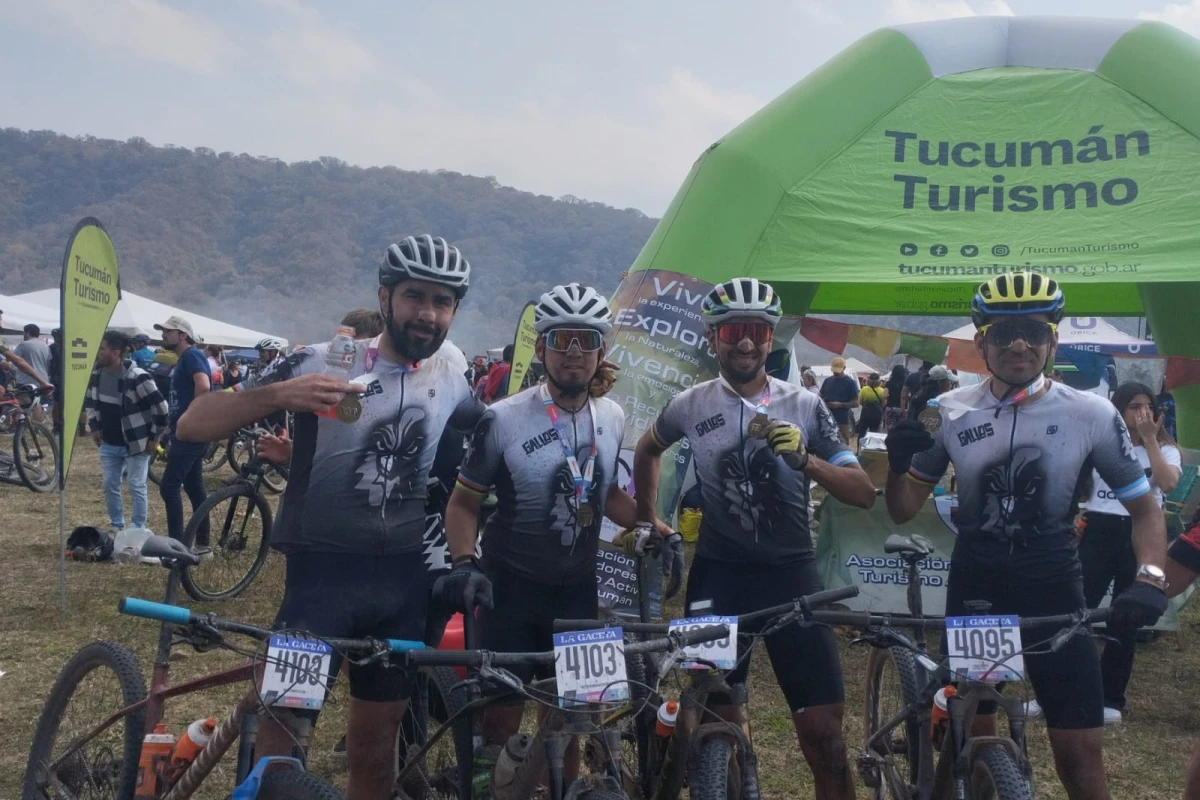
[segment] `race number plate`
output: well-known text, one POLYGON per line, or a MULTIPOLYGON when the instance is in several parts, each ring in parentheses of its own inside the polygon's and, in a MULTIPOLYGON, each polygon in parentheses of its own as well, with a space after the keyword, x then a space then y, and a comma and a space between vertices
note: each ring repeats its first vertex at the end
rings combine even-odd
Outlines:
MULTIPOLYGON (((723 624, 729 626, 729 635, 723 638, 687 647, 683 651, 685 656, 710 662, 720 669, 729 670, 735 667, 737 659, 737 616, 705 616, 671 620, 669 624, 669 631, 690 631, 709 626, 723 624)), ((691 661, 681 664, 686 669, 711 669, 708 664, 691 661)))
POLYGON ((265 703, 270 705, 313 710, 318 710, 322 707, 326 692, 327 676, 332 650, 326 642, 280 635, 270 637, 261 690, 265 703))
POLYGON ((1019 680, 1025 676, 1018 616, 990 616, 946 617, 947 650, 950 656, 950 668, 955 674, 964 675, 971 679, 992 683, 1019 680))
POLYGON ((553 634, 556 675, 561 703, 578 702, 608 702, 629 699, 622 627, 553 634))

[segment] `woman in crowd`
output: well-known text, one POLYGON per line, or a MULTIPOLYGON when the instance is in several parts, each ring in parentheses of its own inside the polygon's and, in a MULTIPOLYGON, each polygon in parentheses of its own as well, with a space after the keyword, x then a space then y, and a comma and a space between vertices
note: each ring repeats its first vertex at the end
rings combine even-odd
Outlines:
POLYGON ((904 418, 903 412, 901 407, 903 391, 908 374, 905 368, 901 363, 892 368, 890 375, 885 384, 886 393, 883 423, 883 429, 885 433, 904 418))
POLYGON ((803 388, 815 394, 819 394, 819 387, 817 383, 817 379, 814 371, 810 368, 804 366, 802 373, 802 382, 803 388))
MULTIPOLYGON (((1097 473, 1093 472, 1090 496, 1085 508, 1083 533, 1079 546, 1087 607, 1094 608, 1099 604, 1111 582, 1114 597, 1133 584, 1138 566, 1131 542, 1132 528, 1129 513, 1097 473)), ((1181 473, 1181 453, 1164 429, 1164 420, 1152 390, 1142 383, 1124 383, 1114 392, 1111 401, 1122 415, 1137 457, 1150 479, 1158 506, 1163 506, 1163 497, 1175 488, 1181 473)), ((1120 723, 1125 703, 1125 690, 1132 672, 1135 648, 1135 634, 1115 634, 1107 634, 1115 638, 1106 642, 1102 660, 1104 692, 1104 720, 1106 724, 1120 723)))

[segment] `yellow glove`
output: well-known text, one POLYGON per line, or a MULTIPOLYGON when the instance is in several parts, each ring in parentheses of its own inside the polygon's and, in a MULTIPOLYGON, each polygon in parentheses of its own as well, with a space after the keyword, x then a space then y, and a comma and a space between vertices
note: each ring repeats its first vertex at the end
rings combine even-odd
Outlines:
POLYGON ((767 441, 773 453, 778 456, 785 456, 789 454, 799 454, 804 452, 802 432, 798 426, 785 422, 774 422, 766 434, 767 441))

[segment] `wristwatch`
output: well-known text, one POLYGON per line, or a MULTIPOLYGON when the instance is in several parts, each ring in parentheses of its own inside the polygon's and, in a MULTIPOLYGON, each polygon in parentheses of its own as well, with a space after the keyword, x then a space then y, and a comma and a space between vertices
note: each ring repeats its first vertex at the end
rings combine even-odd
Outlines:
POLYGON ((1168 587, 1164 570, 1157 566, 1148 564, 1140 565, 1135 575, 1135 579, 1148 583, 1166 591, 1168 587))

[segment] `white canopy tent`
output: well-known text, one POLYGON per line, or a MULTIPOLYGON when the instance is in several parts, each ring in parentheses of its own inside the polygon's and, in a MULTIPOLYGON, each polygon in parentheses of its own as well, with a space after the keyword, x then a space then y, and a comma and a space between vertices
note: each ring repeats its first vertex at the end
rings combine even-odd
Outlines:
POLYGON ((51 330, 59 325, 59 314, 57 308, 53 309, 16 297, 0 295, 0 311, 3 311, 3 330, 20 331, 26 324, 34 324, 38 325, 43 335, 48 336, 51 330))
MULTIPOLYGON (((158 302, 123 290, 121 298, 114 311, 110 326, 129 334, 143 333, 159 340, 160 334, 152 327, 173 315, 181 316, 191 323, 196 334, 204 343, 224 346, 250 348, 270 334, 238 326, 158 302)), ((4 326, 13 327, 19 319, 18 315, 10 311, 8 303, 25 308, 31 305, 50 315, 50 323, 37 322, 46 330, 59 326, 60 289, 54 288, 21 294, 0 300, 0 307, 5 313, 4 326)))

